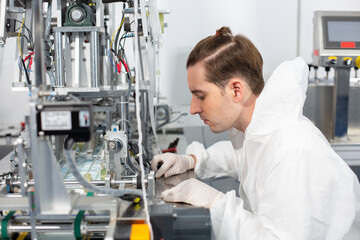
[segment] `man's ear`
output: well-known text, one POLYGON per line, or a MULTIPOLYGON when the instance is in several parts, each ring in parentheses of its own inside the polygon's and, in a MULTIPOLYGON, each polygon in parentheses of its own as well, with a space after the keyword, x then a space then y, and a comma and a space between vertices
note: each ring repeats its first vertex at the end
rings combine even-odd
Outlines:
POLYGON ((231 78, 229 82, 228 81, 228 86, 231 93, 232 99, 233 97, 234 102, 241 102, 242 98, 243 99, 245 88, 243 80, 242 80, 239 78, 231 78))

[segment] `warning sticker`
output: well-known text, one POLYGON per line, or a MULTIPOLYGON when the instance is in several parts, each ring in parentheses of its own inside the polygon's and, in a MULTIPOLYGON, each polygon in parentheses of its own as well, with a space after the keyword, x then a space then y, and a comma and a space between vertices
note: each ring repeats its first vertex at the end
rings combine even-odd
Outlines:
POLYGON ((72 126, 71 119, 71 112, 69 111, 44 111, 42 112, 41 113, 41 122, 42 130, 71 130, 72 126))
POLYGON ((79 126, 82 127, 89 127, 90 125, 90 115, 89 111, 80 111, 79 114, 79 126))

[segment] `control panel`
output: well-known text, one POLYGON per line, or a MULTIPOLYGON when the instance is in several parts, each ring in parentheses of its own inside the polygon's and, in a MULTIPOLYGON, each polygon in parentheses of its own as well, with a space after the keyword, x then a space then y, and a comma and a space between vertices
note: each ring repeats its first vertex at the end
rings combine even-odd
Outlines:
POLYGON ((314 26, 313 51, 312 55, 313 61, 313 65, 325 67, 360 67, 360 11, 357 12, 353 11, 314 11, 314 26))

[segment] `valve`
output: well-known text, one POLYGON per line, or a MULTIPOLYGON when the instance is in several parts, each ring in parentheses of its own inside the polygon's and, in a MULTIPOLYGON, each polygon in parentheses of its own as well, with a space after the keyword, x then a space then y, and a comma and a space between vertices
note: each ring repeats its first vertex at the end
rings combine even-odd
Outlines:
POLYGON ((325 67, 326 75, 326 79, 328 80, 329 79, 329 75, 330 67, 325 67))
POLYGON ((349 66, 352 64, 352 58, 350 57, 347 57, 343 58, 343 61, 344 65, 349 66))
POLYGON ((332 65, 336 65, 337 61, 337 57, 333 56, 328 57, 328 61, 327 59, 328 64, 332 65))

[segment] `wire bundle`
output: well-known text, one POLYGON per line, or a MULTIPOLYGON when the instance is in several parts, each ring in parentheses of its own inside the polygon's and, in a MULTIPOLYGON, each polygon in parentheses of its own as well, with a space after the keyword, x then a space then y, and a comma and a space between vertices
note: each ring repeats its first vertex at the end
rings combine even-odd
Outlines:
MULTIPOLYGON (((28 85, 29 91, 30 93, 31 91, 31 83, 30 78, 28 72, 31 71, 31 67, 33 62, 33 57, 31 56, 35 53, 33 52, 32 52, 24 59, 23 60, 23 55, 20 44, 20 35, 26 39, 29 44, 31 49, 33 48, 33 40, 31 31, 25 26, 24 21, 25 23, 25 18, 23 18, 23 20, 19 29, 17 40, 19 50, 20 54, 18 64, 19 69, 25 72, 26 80, 28 85), (23 26, 27 29, 28 33, 28 38, 23 34, 22 33, 23 26), (29 58, 29 64, 27 68, 25 64, 25 63, 29 58), (22 68, 20 64, 22 64, 23 68, 22 68)), ((17 20, 15 20, 18 22, 21 22, 17 20)))

